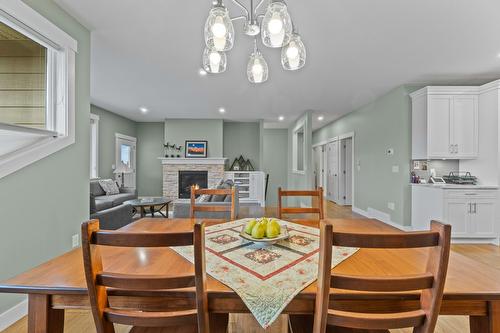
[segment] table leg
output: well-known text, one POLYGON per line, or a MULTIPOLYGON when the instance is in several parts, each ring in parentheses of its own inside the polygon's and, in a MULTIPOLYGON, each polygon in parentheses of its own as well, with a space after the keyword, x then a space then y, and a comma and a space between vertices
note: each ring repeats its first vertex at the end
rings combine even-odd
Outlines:
POLYGON ((470 333, 500 333, 500 301, 488 301, 488 316, 470 316, 469 320, 470 324, 470 333))
POLYGON ((155 208, 155 206, 150 206, 150 209, 151 217, 154 218, 155 208))
POLYGON ((52 309, 50 303, 50 295, 36 294, 30 294, 28 300, 28 333, 63 333, 64 329, 64 310, 57 309, 52 309))
POLYGON ((146 214, 145 209, 142 205, 140 208, 141 212, 141 218, 144 218, 146 214))
POLYGON ((210 313, 209 315, 210 329, 211 333, 226 333, 228 328, 229 316, 229 314, 221 313, 210 313))

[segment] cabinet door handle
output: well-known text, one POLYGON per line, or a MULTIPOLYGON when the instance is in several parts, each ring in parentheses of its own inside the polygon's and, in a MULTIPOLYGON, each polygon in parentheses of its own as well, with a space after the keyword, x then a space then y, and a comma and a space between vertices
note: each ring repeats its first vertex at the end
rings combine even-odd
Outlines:
POLYGON ((474 203, 474 214, 478 213, 477 212, 477 203, 474 203))
POLYGON ((470 203, 468 203, 469 209, 468 208, 468 213, 471 214, 472 212, 472 204, 470 203))

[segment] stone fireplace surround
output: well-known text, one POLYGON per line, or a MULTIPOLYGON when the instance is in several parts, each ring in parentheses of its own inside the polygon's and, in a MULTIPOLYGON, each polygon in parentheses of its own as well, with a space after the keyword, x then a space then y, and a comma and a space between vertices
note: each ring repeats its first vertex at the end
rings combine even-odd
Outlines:
POLYGON ((226 158, 159 158, 162 164, 163 180, 163 196, 171 200, 175 200, 179 198, 178 189, 179 171, 208 171, 208 187, 211 188, 216 186, 220 180, 224 178, 224 171, 226 158))

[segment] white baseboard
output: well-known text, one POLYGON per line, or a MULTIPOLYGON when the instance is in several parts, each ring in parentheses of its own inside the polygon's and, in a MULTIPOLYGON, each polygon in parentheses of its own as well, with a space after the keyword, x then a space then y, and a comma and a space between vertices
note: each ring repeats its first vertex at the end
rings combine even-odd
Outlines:
POLYGON ((28 300, 26 299, 4 312, 0 314, 0 331, 2 331, 9 327, 22 318, 27 315, 28 311, 28 300))
POLYGON ((468 238, 464 239, 460 238, 452 238, 452 243, 455 244, 490 244, 499 246, 499 239, 497 238, 468 238))
POLYGON ((372 219, 376 219, 384 223, 404 231, 412 231, 412 227, 410 226, 402 226, 392 221, 390 215, 388 214, 369 207, 367 211, 361 209, 353 206, 352 211, 356 213, 372 219))

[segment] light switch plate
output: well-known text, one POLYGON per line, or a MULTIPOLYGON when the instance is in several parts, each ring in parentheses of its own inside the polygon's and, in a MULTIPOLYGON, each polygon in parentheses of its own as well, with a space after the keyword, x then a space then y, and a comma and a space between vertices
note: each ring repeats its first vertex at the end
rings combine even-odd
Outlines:
POLYGON ((399 173, 399 165, 393 165, 392 168, 392 172, 395 173, 399 173))
POLYGON ((79 246, 79 236, 80 235, 76 234, 72 236, 72 247, 74 248, 79 246))
POLYGON ((395 210, 395 203, 391 202, 388 202, 388 208, 391 210, 395 210))

